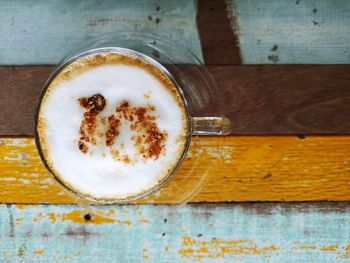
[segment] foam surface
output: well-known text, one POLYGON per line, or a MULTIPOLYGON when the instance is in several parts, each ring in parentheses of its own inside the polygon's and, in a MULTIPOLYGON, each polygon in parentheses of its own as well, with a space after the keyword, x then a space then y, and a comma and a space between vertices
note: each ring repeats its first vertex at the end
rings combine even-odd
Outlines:
MULTIPOLYGON (((96 199, 119 199, 130 198, 148 190, 157 185, 165 178, 177 163, 182 154, 184 147, 184 138, 187 132, 186 118, 183 104, 179 97, 174 96, 175 87, 171 85, 166 86, 156 75, 137 64, 113 63, 105 63, 87 69, 80 72, 70 79, 64 79, 62 74, 57 75, 44 96, 39 115, 38 131, 41 144, 46 143, 43 148, 44 156, 50 167, 61 180, 78 192, 96 199), (90 152, 86 154, 82 153, 77 146, 80 124, 84 111, 77 101, 82 97, 89 97, 97 93, 102 95, 106 100, 106 105, 101 114, 102 118, 114 113, 117 105, 126 100, 135 107, 155 106, 154 116, 159 129, 167 133, 164 150, 158 158, 143 159, 137 156, 135 147, 130 138, 133 134, 128 125, 121 122, 120 133, 112 147, 123 155, 128 155, 132 162, 128 163, 117 160, 106 145, 101 142, 90 147, 90 152)), ((79 60, 72 64, 80 64, 79 60)), ((92 60, 94 55, 90 55, 92 60)))

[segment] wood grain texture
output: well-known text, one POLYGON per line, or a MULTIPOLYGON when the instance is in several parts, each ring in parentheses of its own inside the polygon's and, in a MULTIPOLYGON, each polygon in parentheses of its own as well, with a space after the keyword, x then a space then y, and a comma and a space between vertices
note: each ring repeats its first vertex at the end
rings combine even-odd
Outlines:
POLYGON ((240 63, 240 53, 245 64, 338 64, 350 63, 349 29, 350 17, 350 5, 347 1, 335 0, 290 1, 286 2, 275 0, 268 3, 256 0, 239 0, 199 1, 196 9, 195 1, 173 0, 164 2, 159 0, 145 1, 104 1, 103 3, 93 0, 84 1, 78 4, 71 0, 59 1, 34 1, 12 1, 4 2, 0 14, 0 45, 3 47, 0 52, 0 64, 5 65, 56 64, 68 52, 90 39, 99 35, 114 33, 119 30, 130 31, 155 32, 167 39, 179 41, 202 60, 202 54, 197 26, 199 30, 205 59, 210 64, 240 63), (196 24, 196 14, 198 10, 197 25, 196 24), (239 49, 236 43, 240 43, 239 49))
MULTIPOLYGON (((217 96, 217 104, 210 105, 207 110, 195 111, 193 115, 202 116, 211 113, 221 112, 231 119, 232 125, 232 134, 350 134, 350 65, 329 65, 326 66, 208 66, 218 85, 217 96)), ((41 89, 52 68, 48 66, 30 66, 26 67, 0 67, 0 103, 3 107, 0 117, 0 135, 33 135, 33 122, 35 106, 41 89)), ((182 69, 186 71, 186 66, 182 64, 182 69)))
POLYGON ((230 64, 241 65, 241 60, 240 51, 237 37, 230 24, 235 18, 228 19, 232 12, 228 13, 227 10, 227 6, 224 0, 215 1, 199 0, 197 2, 197 25, 200 38, 204 62, 208 65, 225 65, 230 64))
MULTIPOLYGON (((30 0, 28 1, 5 1, 1 3, 0 16, 0 65, 9 65, 50 64, 56 64, 60 61, 69 53, 89 43, 93 48, 91 40, 97 37, 104 37, 108 36, 112 39, 117 40, 120 32, 137 32, 157 34, 162 38, 172 41, 179 41, 202 61, 202 56, 199 38, 196 25, 196 9, 194 0, 170 0, 166 1, 154 0, 115 1, 111 0, 100 1, 88 0, 78 2, 73 0, 61 0, 45 1, 30 0)), ((151 37, 149 42, 153 42, 151 37)))
POLYGON ((25 135, 34 134, 33 126, 34 124, 34 114, 35 108, 38 102, 39 95, 42 88, 49 75, 53 69, 52 67, 44 66, 36 66, 34 67, 0 67, 0 103, 2 106, 2 111, 0 115, 0 130, 2 135, 25 135))
MULTIPOLYGON (((343 201, 350 201, 350 136, 314 136, 301 139, 295 136, 229 136, 227 137, 202 137, 194 138, 187 157, 176 176, 159 191, 140 202, 145 203, 176 203, 186 199, 193 202, 261 201, 320 201, 324 200, 343 201), (188 189, 198 188, 198 192, 195 196, 188 195, 188 189)), ((69 194, 59 186, 47 172, 39 159, 33 139, 29 138, 16 139, 2 138, 0 142, 0 203, 49 203, 53 204, 76 203, 82 201, 69 194)))
POLYGON ((343 0, 310 0, 306 1, 300 0, 288 1, 272 0, 268 1, 252 0, 228 0, 229 7, 235 14, 236 23, 232 23, 240 26, 233 28, 237 33, 239 40, 243 63, 247 64, 350 64, 350 2, 343 0))
POLYGON ((304 134, 350 134, 350 66, 336 66, 252 66, 210 67, 211 72, 215 78, 221 90, 222 105, 224 105, 224 114, 231 119, 234 134, 291 134, 295 133, 304 134))
POLYGON ((321 204, 272 204, 236 204, 188 205, 175 210, 168 206, 157 206, 143 205, 139 206, 127 205, 108 207, 87 207, 51 205, 47 206, 0 205, 0 229, 2 229, 0 239, 0 262, 116 262, 162 262, 308 262, 348 262, 350 254, 350 221, 349 204, 323 203, 321 204))

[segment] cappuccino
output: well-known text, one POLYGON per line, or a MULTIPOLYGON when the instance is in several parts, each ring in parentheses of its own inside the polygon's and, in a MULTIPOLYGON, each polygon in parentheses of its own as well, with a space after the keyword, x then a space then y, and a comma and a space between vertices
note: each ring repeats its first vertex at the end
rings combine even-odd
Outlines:
POLYGON ((37 120, 37 132, 40 150, 47 166, 56 178, 69 189, 83 197, 97 201, 112 202, 136 199, 143 196, 162 185, 172 174, 181 161, 186 150, 189 128, 186 105, 179 91, 174 83, 157 63, 135 52, 122 49, 102 49, 93 53, 88 53, 65 64, 49 81, 42 97, 37 120))

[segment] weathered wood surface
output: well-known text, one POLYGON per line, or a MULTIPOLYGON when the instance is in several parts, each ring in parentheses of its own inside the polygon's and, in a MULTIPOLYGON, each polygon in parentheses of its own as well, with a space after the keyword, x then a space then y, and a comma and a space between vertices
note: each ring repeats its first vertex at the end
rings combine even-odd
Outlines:
POLYGON ((62 1, 9 1, 2 3, 0 22, 2 26, 0 30, 0 65, 56 64, 65 54, 90 39, 99 35, 111 33, 121 30, 130 31, 156 32, 168 39, 180 42, 200 58, 204 56, 206 64, 240 64, 242 59, 244 64, 339 64, 350 63, 349 27, 350 19, 350 2, 342 0, 282 1, 275 0, 269 3, 256 0, 198 1, 196 6, 196 1, 161 1, 157 0, 147 1, 103 1, 103 3, 93 0, 84 1, 78 4, 70 0, 62 1))
POLYGON ((139 31, 146 33, 155 33, 171 41, 180 41, 182 45, 186 47, 202 60, 202 56, 198 32, 196 25, 196 8, 194 0, 174 0, 162 1, 158 0, 116 1, 111 0, 105 1, 87 0, 83 1, 65 0, 43 1, 32 0, 28 1, 2 1, 0 12, 0 65, 9 65, 48 64, 56 64, 68 53, 87 43, 92 38, 103 35, 116 36, 118 31, 126 31, 130 32, 139 31))
MULTIPOLYGON (((350 134, 350 65, 329 65, 327 66, 212 66, 208 67, 217 82, 219 89, 217 95, 219 99, 217 104, 208 107, 209 111, 216 112, 221 108, 223 113, 232 120, 232 134, 298 134, 302 133, 311 134, 350 134)), ((33 119, 35 107, 40 91, 52 68, 48 66, 31 66, 29 67, 0 67, 0 102, 2 109, 0 116, 0 135, 33 135, 33 119)), ((198 115, 205 115, 204 111, 194 113, 198 115)))
POLYGON ((243 64, 350 64, 350 2, 345 0, 294 0, 288 1, 272 0, 268 1, 252 0, 228 0, 229 8, 235 15, 235 21, 232 21, 233 28, 238 36, 243 64))
MULTIPOLYGON (((230 136, 225 138, 215 137, 202 137, 194 138, 188 155, 177 175, 173 178, 160 190, 146 199, 141 200, 141 203, 175 203, 188 198, 191 202, 261 201, 319 201, 323 200, 350 201, 350 136, 331 136, 327 137, 317 136, 302 138, 291 136, 230 136), (201 187, 195 196, 188 196, 188 189, 196 188, 200 182, 201 187), (207 172, 207 178, 204 177, 207 172)), ((47 172, 39 159, 33 139, 29 138, 16 139, 2 138, 0 142, 0 203, 49 203, 53 204, 76 203, 80 201, 74 198, 61 188, 47 172)))
POLYGON ((349 204, 322 203, 319 204, 235 204, 188 205, 175 210, 168 206, 151 206, 147 205, 137 206, 86 207, 53 205, 47 206, 0 205, 0 262, 160 262, 349 262, 350 250, 350 221, 349 204))
MULTIPOLYGON (((348 262, 350 254, 349 203, 336 203, 270 204, 266 203, 228 204, 221 203, 189 205, 173 210, 173 206, 153 205, 132 205, 100 207, 68 205, 0 205, 0 262, 116 262, 138 262, 142 260, 153 262, 267 262, 348 262)), ((196 202, 252 201, 275 201, 350 200, 350 138, 345 136, 311 137, 287 137, 269 136, 265 137, 245 136, 218 138, 195 138, 188 157, 178 175, 161 191, 141 202, 160 204, 173 202, 186 195, 182 186, 191 187, 204 178, 205 171, 210 173, 201 190, 191 201, 196 202)), ((271 2, 232 0, 236 10, 230 9, 224 13, 223 1, 199 1, 197 20, 205 59, 208 64, 240 64, 235 35, 239 36, 244 64, 274 63, 349 63, 349 17, 350 3, 339 0, 271 2), (231 16, 232 31, 228 28, 227 15, 231 16)), ((155 31, 172 40, 179 40, 201 59, 202 55, 197 29, 195 1, 106 1, 102 3, 91 0, 78 3, 67 1, 15 1, 2 3, 0 21, 0 65, 53 64, 58 62, 66 52, 96 35, 123 30, 155 31)), ((226 114, 232 118, 235 134, 349 133, 350 66, 290 67, 214 67, 210 68, 219 82, 226 114)), ((39 160, 32 138, 0 138, 0 203, 66 204, 80 202, 62 190, 49 175, 39 160)), ((0 68, 0 102, 2 109, 0 116, 0 135, 30 135, 36 98, 52 67, 0 68)))
POLYGON ((209 0, 197 0, 197 25, 205 64, 210 65, 216 65, 241 64, 240 47, 239 49, 238 39, 235 33, 232 29, 231 23, 234 19, 234 17, 229 17, 232 13, 227 7, 225 0, 207 1, 209 0))

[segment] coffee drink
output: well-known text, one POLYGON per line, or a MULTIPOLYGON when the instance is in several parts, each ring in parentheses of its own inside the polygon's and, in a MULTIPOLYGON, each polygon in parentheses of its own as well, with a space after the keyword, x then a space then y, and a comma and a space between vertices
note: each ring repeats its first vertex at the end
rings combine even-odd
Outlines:
POLYGON ((186 148, 189 131, 187 108, 181 95, 175 84, 159 65, 151 59, 129 50, 110 48, 88 53, 72 60, 59 69, 49 81, 42 97, 38 113, 36 130, 42 157, 50 170, 60 182, 74 192, 88 199, 106 202, 133 200, 146 194, 163 184, 171 175, 181 161, 186 148))

